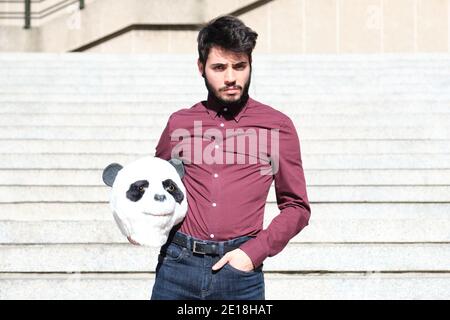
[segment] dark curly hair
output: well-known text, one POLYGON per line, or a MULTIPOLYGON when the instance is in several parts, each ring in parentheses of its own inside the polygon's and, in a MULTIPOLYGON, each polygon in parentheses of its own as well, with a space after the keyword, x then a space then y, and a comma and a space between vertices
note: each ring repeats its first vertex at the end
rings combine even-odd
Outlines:
POLYGON ((251 55, 256 43, 256 41, 258 34, 250 28, 245 25, 240 19, 230 15, 223 16, 220 16, 210 21, 200 30, 197 38, 198 46, 199 60, 205 66, 211 47, 217 46, 223 49, 239 53, 247 53, 250 65, 252 63, 251 55))

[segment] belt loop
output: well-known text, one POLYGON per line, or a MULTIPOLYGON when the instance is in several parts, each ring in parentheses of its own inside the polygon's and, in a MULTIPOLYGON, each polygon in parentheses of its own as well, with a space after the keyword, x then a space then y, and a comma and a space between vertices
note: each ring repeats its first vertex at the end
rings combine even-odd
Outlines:
POLYGON ((185 235, 186 239, 187 249, 190 251, 192 251, 193 240, 191 236, 187 235, 185 235))
POLYGON ((219 245, 219 252, 218 252, 220 256, 223 256, 224 254, 224 242, 220 242, 218 243, 219 245))

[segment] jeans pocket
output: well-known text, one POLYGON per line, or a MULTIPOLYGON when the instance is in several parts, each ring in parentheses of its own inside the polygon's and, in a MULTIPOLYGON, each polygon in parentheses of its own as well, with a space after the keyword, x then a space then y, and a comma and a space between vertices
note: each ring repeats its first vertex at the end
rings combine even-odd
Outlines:
POLYGON ((170 244, 167 248, 166 250, 162 250, 160 253, 161 257, 166 261, 174 261, 178 262, 179 261, 184 257, 187 252, 187 249, 178 245, 174 244, 170 244))
POLYGON ((226 263, 224 266, 224 267, 232 272, 242 275, 249 276, 247 275, 252 275, 256 274, 262 270, 262 266, 257 268, 250 271, 246 271, 240 270, 234 267, 229 263, 226 263))

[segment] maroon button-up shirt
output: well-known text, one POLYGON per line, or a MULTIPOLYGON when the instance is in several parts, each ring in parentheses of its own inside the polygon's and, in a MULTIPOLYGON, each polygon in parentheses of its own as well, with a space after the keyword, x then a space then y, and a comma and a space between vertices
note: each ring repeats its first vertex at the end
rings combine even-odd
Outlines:
POLYGON ((187 190, 188 211, 179 231, 204 240, 223 241, 242 236, 256 236, 239 247, 251 258, 255 267, 259 266, 266 257, 276 255, 287 245, 288 241, 303 229, 308 223, 311 211, 307 195, 306 186, 302 164, 299 140, 294 124, 288 116, 249 97, 244 106, 239 110, 229 110, 218 105, 209 96, 207 101, 200 102, 187 109, 181 109, 171 115, 156 147, 155 156, 168 160, 173 157, 182 158, 185 168, 185 175, 182 180, 187 190), (269 190, 273 180, 275 180, 276 199, 280 214, 275 217, 267 228, 263 230, 264 209, 269 190))

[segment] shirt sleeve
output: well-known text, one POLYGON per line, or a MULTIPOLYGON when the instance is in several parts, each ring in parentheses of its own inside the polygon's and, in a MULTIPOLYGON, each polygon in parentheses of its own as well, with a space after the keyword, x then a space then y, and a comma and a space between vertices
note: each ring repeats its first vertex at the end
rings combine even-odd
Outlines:
POLYGON ((161 135, 158 143, 155 149, 155 157, 157 157, 166 160, 170 160, 171 156, 171 151, 170 123, 172 116, 170 116, 166 125, 161 135))
POLYGON ((276 198, 278 207, 280 212, 272 221, 267 228, 263 230, 254 238, 239 246, 251 259, 255 267, 260 266, 265 258, 274 256, 282 250, 292 238, 308 225, 311 211, 307 195, 305 179, 302 164, 299 139, 293 122, 288 118, 281 126, 279 133, 278 169, 274 174, 276 198))

